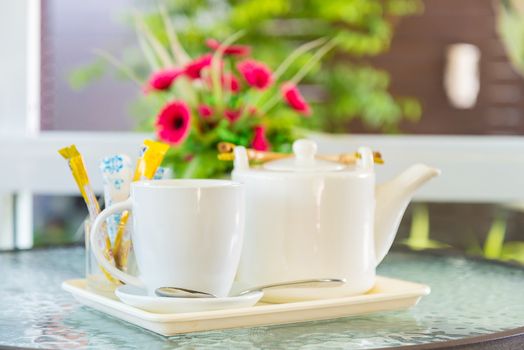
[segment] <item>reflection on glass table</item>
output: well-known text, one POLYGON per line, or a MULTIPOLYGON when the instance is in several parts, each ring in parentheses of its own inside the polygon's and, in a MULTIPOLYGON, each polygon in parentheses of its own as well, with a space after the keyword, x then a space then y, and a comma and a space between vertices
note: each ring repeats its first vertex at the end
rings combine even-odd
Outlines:
POLYGON ((185 347, 294 349, 311 347, 365 349, 442 342, 482 335, 486 335, 523 326, 524 294, 516 292, 524 289, 524 268, 454 256, 425 253, 391 252, 379 268, 379 274, 428 284, 433 291, 415 307, 407 311, 394 311, 327 321, 220 331, 167 337, 163 337, 81 306, 67 293, 59 288, 63 280, 83 276, 83 248, 71 247, 4 253, 0 254, 0 266, 3 282, 0 287, 0 331, 0 344, 13 346, 55 348, 77 348, 88 347, 94 349, 121 348, 132 349, 185 347))
MULTIPOLYGON (((395 241, 395 246, 402 246, 406 245, 413 249, 441 248, 445 249, 452 248, 473 255, 499 260, 524 262, 524 237, 521 229, 524 225, 524 208, 520 208, 516 205, 505 205, 484 203, 411 203, 404 216, 395 241)), ((49 196, 37 195, 35 199, 35 230, 34 237, 35 247, 40 247, 66 243, 83 242, 83 229, 82 224, 85 217, 85 206, 80 197, 70 196, 49 196)))

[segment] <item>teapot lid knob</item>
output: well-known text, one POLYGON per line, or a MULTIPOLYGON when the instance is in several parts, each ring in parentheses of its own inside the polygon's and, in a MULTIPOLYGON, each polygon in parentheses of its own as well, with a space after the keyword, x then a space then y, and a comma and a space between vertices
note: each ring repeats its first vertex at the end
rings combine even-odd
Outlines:
POLYGON ((267 170, 276 171, 303 172, 309 172, 338 171, 344 169, 345 165, 335 162, 320 159, 316 159, 317 149, 317 145, 314 141, 305 139, 299 139, 293 143, 293 151, 295 156, 287 158, 271 161, 264 164, 263 168, 267 170))
POLYGON ((305 139, 301 139, 293 142, 293 151, 298 161, 299 160, 314 160, 315 156, 317 152, 317 144, 313 141, 305 139))
POLYGON ((249 168, 249 158, 248 160, 247 150, 242 146, 238 146, 234 148, 234 169, 235 171, 239 171, 248 170, 249 168))
POLYGON ((371 172, 374 168, 374 156, 372 150, 368 147, 359 147, 358 149, 358 153, 360 156, 357 160, 357 168, 365 170, 371 170, 371 172))

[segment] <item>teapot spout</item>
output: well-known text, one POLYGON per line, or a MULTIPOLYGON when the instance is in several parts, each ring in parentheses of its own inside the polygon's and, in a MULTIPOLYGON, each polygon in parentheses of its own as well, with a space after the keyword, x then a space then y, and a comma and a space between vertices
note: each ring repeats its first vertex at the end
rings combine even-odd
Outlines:
POLYGON ((440 174, 440 170, 428 166, 423 164, 415 164, 393 179, 376 187, 375 235, 375 244, 376 264, 378 265, 383 259, 389 250, 396 235, 398 227, 406 208, 416 191, 425 183, 432 178, 440 174))

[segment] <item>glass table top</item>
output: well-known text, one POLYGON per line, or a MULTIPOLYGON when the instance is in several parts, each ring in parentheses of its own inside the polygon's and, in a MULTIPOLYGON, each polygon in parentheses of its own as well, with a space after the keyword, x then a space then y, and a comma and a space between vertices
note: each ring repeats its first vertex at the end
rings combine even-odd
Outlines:
POLYGON ((199 348, 226 349, 234 348, 249 349, 292 349, 335 348, 368 349, 430 343, 487 334, 524 326, 524 269, 458 257, 404 252, 391 252, 378 269, 378 274, 431 285, 432 293, 410 310, 384 312, 371 315, 352 317, 334 320, 244 329, 237 329, 164 337, 82 306, 60 287, 62 280, 82 277, 84 270, 84 251, 79 247, 0 253, 0 345, 36 348, 145 349, 199 348))

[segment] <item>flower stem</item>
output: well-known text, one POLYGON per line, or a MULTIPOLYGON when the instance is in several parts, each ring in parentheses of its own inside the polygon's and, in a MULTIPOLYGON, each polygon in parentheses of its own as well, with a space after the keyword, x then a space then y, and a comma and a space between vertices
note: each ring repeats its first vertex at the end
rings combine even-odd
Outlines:
POLYGON ((304 44, 300 46, 291 53, 280 65, 276 70, 273 75, 275 81, 277 81, 280 77, 298 57, 310 50, 313 49, 326 42, 326 38, 320 38, 313 41, 304 44))
POLYGON ((212 58, 211 65, 211 73, 213 93, 214 100, 217 107, 220 112, 222 112, 224 104, 222 97, 221 74, 221 69, 220 62, 227 47, 244 35, 244 31, 241 30, 228 37, 218 48, 215 52, 212 58))
POLYGON ((297 84, 300 82, 316 63, 336 45, 336 42, 332 39, 320 48, 313 56, 295 75, 291 80, 292 83, 297 84))
POLYGON ((143 35, 138 29, 139 28, 135 27, 136 34, 139 46, 150 67, 153 71, 159 70, 160 69, 160 65, 156 56, 152 50, 149 44, 145 39, 143 35))
POLYGON ((171 50, 174 57, 178 64, 181 66, 185 65, 186 63, 190 61, 190 58, 186 51, 183 48, 178 39, 178 37, 172 23, 169 18, 167 10, 164 4, 159 4, 159 11, 162 17, 166 31, 170 44, 171 50))
POLYGON ((114 66, 120 71, 130 78, 133 81, 142 89, 143 83, 128 66, 125 65, 116 58, 107 52, 97 49, 93 51, 95 52, 95 54, 106 60, 108 62, 114 66))
MULTIPOLYGON (((307 63, 302 66, 300 70, 296 73, 290 81, 296 85, 300 82, 316 63, 336 45, 335 41, 332 39, 326 43, 311 57, 307 63)), ((263 105, 260 110, 262 114, 266 113, 272 108, 280 101, 280 96, 278 91, 272 98, 263 105)))
POLYGON ((147 25, 139 11, 135 11, 135 19, 136 25, 138 29, 144 36, 149 42, 150 45, 165 68, 174 66, 174 63, 169 53, 162 44, 155 36, 147 25))

